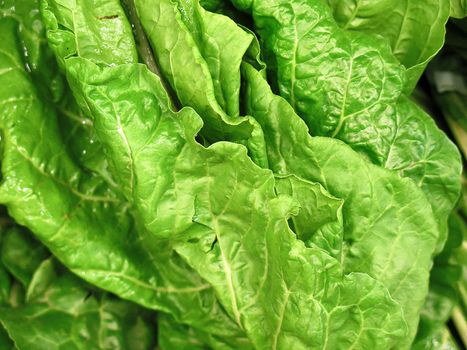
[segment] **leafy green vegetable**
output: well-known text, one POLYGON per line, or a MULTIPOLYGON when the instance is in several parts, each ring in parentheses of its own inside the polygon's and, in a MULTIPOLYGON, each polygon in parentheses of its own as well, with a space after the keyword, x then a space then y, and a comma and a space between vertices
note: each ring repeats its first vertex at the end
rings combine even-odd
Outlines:
POLYGON ((467 16, 467 3, 463 0, 451 0, 450 3, 450 16, 456 18, 462 18, 467 16))
POLYGON ((154 53, 164 75, 169 81, 182 105, 193 107, 203 118, 203 134, 209 141, 224 140, 239 141, 249 138, 246 142, 253 160, 261 166, 267 167, 262 131, 252 118, 239 118, 240 62, 250 46, 254 45, 253 38, 226 17, 205 11, 196 1, 182 1, 160 0, 156 1, 134 0, 143 27, 146 31, 154 53), (190 79, 193 75, 198 76, 196 80, 190 79), (251 125, 246 132, 246 124, 251 125))
POLYGON ((49 258, 46 249, 18 227, 4 228, 7 238, 2 243, 2 261, 8 261, 7 267, 8 271, 21 285, 24 290, 24 299, 17 304, 0 303, 0 322, 6 330, 18 349, 57 349, 62 348, 85 349, 93 348, 106 349, 148 349, 154 344, 155 338, 150 314, 139 307, 93 289, 66 270, 52 258, 49 258), (24 275, 30 276, 26 283, 24 280, 24 275), (11 261, 12 253, 16 259, 11 261))
MULTIPOLYGON (((445 328, 456 299, 454 292, 463 258, 457 255, 455 233, 446 240, 446 222, 459 194, 461 165, 457 150, 429 117, 406 94, 440 44, 448 3, 430 3, 417 25, 396 15, 384 21, 391 11, 412 19, 414 3, 398 4, 387 11, 390 1, 359 5, 345 31, 338 26, 326 1, 236 0, 232 3, 221 0, 42 0, 4 1, 0 4, 0 98, 1 164, 0 201, 9 212, 1 211, 0 262, 0 324, 0 347, 26 349, 71 348, 176 349, 396 349, 453 346, 456 341, 445 328), (388 38, 400 29, 392 49, 381 39, 361 32, 373 26, 384 27, 380 32, 388 38), (432 20, 433 30, 427 33, 421 23, 432 20), (27 227, 41 243, 34 240, 18 224, 27 227), (440 11, 435 19, 432 9, 439 4, 440 11)), ((340 10, 345 15, 351 3, 332 1, 337 19, 340 10)), ((453 319, 460 320, 458 308, 453 319)))
MULTIPOLYGON (((177 319, 189 323, 201 323, 200 328, 217 329, 224 337, 233 334, 237 337, 238 329, 229 330, 229 320, 223 315, 211 288, 166 246, 155 241, 152 236, 142 230, 137 229, 128 204, 115 193, 99 175, 82 171, 64 151, 64 147, 53 111, 34 96, 34 89, 24 72, 18 55, 0 57, 0 61, 7 66, 9 72, 0 78, 6 81, 16 81, 16 90, 5 88, 0 91, 0 100, 5 101, 1 115, 4 134, 2 172, 9 175, 2 183, 0 200, 7 205, 10 213, 18 222, 29 227, 71 270, 88 281, 121 296, 146 306, 172 312, 177 319), (41 138, 42 129, 47 132, 47 141, 37 145, 35 141, 41 138), (226 319, 221 327, 216 327, 215 320, 226 319), (23 117, 28 112, 28 120, 23 117)), ((3 33, 14 33, 14 22, 2 20, 3 33)), ((10 48, 15 49, 14 35, 6 36, 11 39, 10 48)))
POLYGON ((333 194, 344 200, 343 210, 345 237, 348 243, 347 253, 344 262, 347 270, 366 272, 383 282, 388 288, 392 296, 401 303, 410 332, 409 339, 415 335, 419 312, 427 292, 427 279, 438 233, 429 206, 424 196, 411 181, 400 179, 396 175, 368 163, 362 158, 340 142, 326 138, 313 138, 308 135, 307 128, 285 101, 271 92, 262 76, 250 66, 245 63, 244 70, 247 82, 245 99, 248 111, 257 119, 264 129, 268 148, 269 162, 276 173, 291 173, 308 180, 320 182, 333 194), (407 260, 408 251, 413 258, 407 260), (276 137, 279 128, 281 137, 276 137), (409 198, 405 193, 412 193, 409 198), (413 285, 419 286, 415 291, 413 285))
POLYGON ((406 85, 405 90, 411 92, 429 62, 441 48, 444 42, 445 26, 450 14, 450 5, 448 1, 440 0, 431 0, 420 2, 408 0, 399 1, 385 0, 372 1, 350 0, 328 0, 328 4, 332 7, 335 19, 342 28, 353 31, 362 32, 371 35, 380 35, 388 40, 394 55, 407 69, 406 74, 406 85))
MULTIPOLYGON (((77 86, 94 116, 98 134, 103 143, 118 150, 124 148, 126 143, 136 156, 132 158, 131 165, 138 179, 128 196, 134 203, 147 229, 163 240, 171 239, 177 251, 215 288, 220 302, 236 323, 243 328, 256 347, 287 347, 306 348, 339 342, 350 344, 379 344, 385 347, 404 334, 400 329, 401 316, 399 308, 386 293, 384 288, 366 275, 354 274, 342 278, 338 262, 318 248, 306 248, 288 229, 286 218, 293 212, 290 201, 277 198, 273 190, 274 178, 270 172, 255 167, 241 146, 225 143, 218 143, 206 149, 194 141, 194 136, 201 124, 191 110, 183 109, 177 114, 173 113, 156 77, 142 67, 124 65, 113 68, 100 68, 90 65, 86 60, 70 59, 67 68, 73 85, 77 86), (123 81, 121 77, 134 77, 140 84, 131 93, 133 97, 130 101, 126 92, 119 89, 123 81), (336 325, 346 317, 350 329, 360 328, 360 336, 336 325), (302 305, 300 313, 307 315, 302 323, 297 324, 295 306, 302 305), (121 123, 125 137, 118 137, 118 115, 128 115, 121 123), (148 115, 152 116, 155 128, 145 127, 148 115), (335 271, 327 280, 319 271, 335 271), (353 318, 352 308, 366 316, 353 318), (261 329, 256 326, 259 320, 269 320, 261 329), (325 319, 333 333, 321 327, 325 319), (279 318, 270 318, 274 310, 279 310, 279 318), (371 324, 381 324, 381 328, 367 328, 371 324), (379 300, 379 308, 373 308, 374 300, 379 300), (139 112, 137 107, 145 105, 146 110, 139 112), (134 114, 119 112, 132 109, 134 114), (277 293, 277 297, 271 299, 271 292, 277 293), (159 147, 143 147, 151 143, 159 147), (247 264, 252 271, 243 271, 247 264)), ((114 176, 126 176, 121 171, 114 176)))
POLYGON ((279 92, 305 121, 313 135, 334 137, 342 140, 366 156, 375 164, 397 171, 401 176, 411 178, 423 189, 431 204, 436 216, 441 233, 436 250, 441 250, 446 238, 447 219, 455 204, 460 190, 459 181, 461 166, 459 155, 455 147, 436 126, 432 119, 402 93, 406 79, 405 70, 401 67, 383 41, 361 33, 344 31, 338 27, 332 16, 330 8, 320 1, 308 1, 262 0, 256 1, 232 0, 236 6, 251 13, 261 40, 271 77, 276 80, 279 92))
POLYGON ((115 174, 119 182, 129 182, 135 184, 124 193, 133 202, 147 229, 164 240, 173 239, 176 250, 216 289, 218 298, 232 318, 242 327, 255 345, 308 347, 316 342, 344 342, 355 345, 374 341, 374 336, 365 335, 385 329, 385 336, 377 340, 386 346, 404 334, 400 326, 401 316, 398 307, 384 295, 384 288, 365 275, 353 274, 340 280, 337 262, 317 248, 306 248, 290 234, 284 217, 290 210, 286 201, 282 203, 271 197, 274 177, 249 163, 242 148, 231 144, 219 143, 205 150, 193 140, 200 125, 191 111, 185 109, 174 115, 159 80, 141 66, 127 65, 107 68, 95 66, 85 59, 71 58, 66 61, 67 74, 77 97, 91 112, 99 138, 115 162, 115 174), (251 262, 262 272, 258 276, 244 275, 241 270, 233 269, 230 265, 244 264, 253 258, 259 246, 255 243, 237 248, 233 243, 243 236, 242 241, 261 239, 259 233, 264 226, 268 228, 271 242, 262 243, 272 260, 279 260, 281 255, 277 250, 280 245, 273 238, 283 241, 285 252, 297 250, 297 267, 281 271, 282 279, 275 277, 282 268, 279 263, 272 271, 264 270, 269 258, 261 255, 251 262), (303 325, 294 325, 294 309, 289 309, 288 300, 277 299, 270 307, 267 302, 270 293, 256 293, 264 285, 272 285, 266 289, 281 292, 290 283, 291 304, 299 303, 303 304, 321 290, 334 290, 341 295, 347 294, 349 299, 335 300, 336 295, 328 295, 319 303, 308 306, 310 314, 308 322, 303 325), (347 310, 355 305, 369 315, 362 319, 350 320, 349 329, 360 326, 362 335, 352 335, 348 329, 336 329, 332 335, 320 327, 322 317, 328 318, 329 328, 346 316, 340 312, 335 317, 333 310, 338 306, 347 310), (325 265, 335 265, 336 281, 320 281, 319 277, 312 288, 303 282, 292 282, 298 268, 310 271, 303 277, 317 275, 317 267, 305 263, 315 255, 325 265), (219 213, 228 217, 248 217, 253 209, 255 220, 249 224, 232 230, 229 223, 217 221, 219 213), (381 310, 367 310, 368 304, 359 302, 364 296, 381 299, 381 305, 392 318, 380 320, 381 310), (271 319, 265 329, 258 329, 255 325, 258 319, 268 319, 270 308, 282 310, 280 319, 271 319), (134 77, 134 91, 121 91, 122 77, 134 77), (372 323, 383 322, 386 326, 376 330, 366 328, 366 318, 372 323), (370 289, 361 295, 353 289, 355 284, 366 285, 370 289), (224 174, 230 174, 232 182, 226 187, 224 174), (222 205, 218 198, 229 198, 229 206, 222 205), (122 171, 128 163, 134 175, 122 171), (233 252, 239 250, 246 251, 236 258, 233 252), (169 208, 173 203, 178 203, 175 210, 169 208), (143 127, 150 122, 157 127, 143 127), (312 335, 317 332, 322 335, 315 339, 312 335), (309 323, 317 325, 310 330, 309 323), (155 120, 148 120, 146 116, 152 116, 155 120), (138 182, 132 182, 130 178, 137 178, 138 182), (146 146, 158 144, 157 148, 146 146), (249 196, 246 191, 254 191, 249 196))

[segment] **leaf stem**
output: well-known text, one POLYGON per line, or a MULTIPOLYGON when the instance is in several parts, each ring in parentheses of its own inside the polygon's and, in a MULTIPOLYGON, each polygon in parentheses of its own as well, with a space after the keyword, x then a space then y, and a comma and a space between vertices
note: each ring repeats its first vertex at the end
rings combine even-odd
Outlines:
POLYGON ((167 93, 172 104, 172 108, 176 111, 181 110, 181 104, 175 92, 165 78, 160 69, 155 55, 138 17, 135 5, 134 0, 121 0, 123 6, 129 18, 133 31, 138 51, 142 61, 149 69, 151 71, 159 77, 164 88, 167 93))

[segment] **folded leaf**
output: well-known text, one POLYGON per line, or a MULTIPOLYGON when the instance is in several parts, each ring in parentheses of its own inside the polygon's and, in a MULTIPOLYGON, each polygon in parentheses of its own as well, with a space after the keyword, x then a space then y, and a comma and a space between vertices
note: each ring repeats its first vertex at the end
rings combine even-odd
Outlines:
POLYGON ((219 32, 218 25, 223 16, 212 14, 207 14, 197 3, 185 2, 175 3, 169 0, 135 0, 138 15, 150 41, 154 53, 163 74, 174 90, 183 106, 190 106, 194 108, 203 116, 204 128, 203 135, 213 141, 226 139, 236 141, 249 139, 253 126, 249 120, 244 118, 238 118, 238 109, 239 67, 243 53, 250 46, 251 38, 245 33, 238 39, 238 33, 242 31, 234 25, 219 27, 230 32, 234 30, 238 40, 233 42, 219 35, 212 36, 212 32, 219 32), (189 27, 185 24, 184 17, 196 16, 189 27), (225 75, 230 82, 221 86, 219 81, 225 75), (205 48, 205 56, 201 54, 197 44, 202 44, 205 48), (177 5, 185 9, 187 13, 182 14, 177 5), (222 49, 231 49, 229 57, 222 49), (210 20, 204 20, 203 15, 209 15, 210 20), (222 108, 234 113, 232 115, 227 114, 222 108), (191 79, 194 75, 198 79, 191 79), (198 29, 201 25, 203 30, 198 29), (212 71, 215 75, 211 76, 212 71))
POLYGON ((342 257, 343 226, 342 211, 343 201, 330 195, 319 183, 311 183, 292 175, 284 177, 276 177, 276 182, 275 189, 278 194, 287 194, 293 197, 300 205, 300 209, 297 215, 291 218, 293 225, 293 229, 299 239, 301 239, 308 246, 316 245, 322 248, 335 258, 340 261, 342 257))
POLYGON ((438 233, 431 209, 423 193, 410 180, 399 178, 396 174, 371 164, 340 141, 327 138, 311 137, 304 122, 295 114, 291 106, 282 98, 273 94, 267 83, 258 71, 244 63, 245 89, 245 100, 247 112, 256 118, 264 130, 270 165, 274 172, 280 174, 293 174, 307 180, 321 183, 331 194, 343 199, 344 238, 347 242, 346 253, 343 264, 346 270, 366 272, 386 285, 393 298, 401 304, 409 327, 409 335, 398 348, 404 348, 408 346, 415 335, 420 310, 428 290, 428 278, 433 253, 438 233))
POLYGON ((84 171, 66 154, 56 117, 49 105, 39 100, 29 78, 24 70, 16 44, 15 25, 13 20, 2 19, 0 24, 8 54, 0 53, 0 70, 4 72, 0 77, 0 125, 3 132, 3 152, 2 167, 3 179, 0 189, 0 202, 6 204, 10 213, 18 223, 28 227, 71 270, 93 284, 148 307, 171 312, 177 320, 189 323, 197 322, 201 328, 206 327, 215 333, 216 328, 223 336, 236 338, 239 331, 235 328, 229 330, 229 320, 220 308, 211 288, 175 254, 143 230, 137 229, 128 204, 117 195, 100 176, 84 171), (222 327, 218 327, 216 322, 221 322, 222 327), (10 85, 11 80, 15 82, 14 87, 10 85))
MULTIPOLYGON (((183 109, 178 113, 171 112, 168 98, 158 78, 144 66, 124 65, 113 67, 98 67, 83 59, 74 58, 67 61, 67 71, 75 91, 90 109, 99 139, 110 148, 125 149, 126 145, 133 155, 131 164, 137 179, 127 196, 134 203, 146 228, 162 241, 170 240, 179 254, 206 280, 213 286, 222 305, 238 326, 244 330, 256 348, 286 348, 335 347, 337 343, 355 347, 369 345, 388 347, 404 335, 404 323, 398 304, 393 301, 383 286, 365 274, 342 275, 339 262, 319 248, 308 248, 288 229, 287 218, 294 211, 292 201, 284 197, 277 198, 274 192, 274 177, 270 171, 258 168, 247 156, 245 147, 221 141, 205 149, 193 139, 201 126, 201 119, 191 109, 183 109), (127 79, 132 80, 134 90, 120 89, 127 79), (123 132, 117 131, 119 122, 123 132)), ((113 175, 123 177, 127 175, 120 172, 113 175)))
POLYGON ((431 203, 441 232, 436 251, 440 252, 446 239, 447 219, 454 206, 460 191, 461 162, 457 149, 437 127, 431 118, 402 94, 406 78, 405 70, 397 61, 384 41, 361 33, 347 32, 339 28, 333 18, 329 7, 322 1, 310 1, 232 0, 236 6, 251 13, 261 40, 271 77, 277 81, 280 94, 288 100, 299 116, 304 119, 313 135, 335 137, 345 142, 380 166, 398 171, 401 176, 410 177, 421 187, 431 203))
POLYGON ((376 1, 338 0, 326 0, 333 9, 335 20, 344 29, 374 35, 382 36, 389 41, 394 56, 407 68, 405 91, 410 93, 414 88, 416 84, 430 60, 435 56, 444 44, 445 27, 449 17, 450 9, 449 2, 444 0, 430 0, 421 2, 410 0, 380 0, 376 1))

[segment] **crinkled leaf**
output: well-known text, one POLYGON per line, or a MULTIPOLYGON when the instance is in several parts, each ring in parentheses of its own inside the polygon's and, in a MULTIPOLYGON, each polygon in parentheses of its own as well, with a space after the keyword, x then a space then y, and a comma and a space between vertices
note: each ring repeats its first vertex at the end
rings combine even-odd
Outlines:
POLYGON ((57 119, 51 108, 36 97, 34 88, 23 68, 16 44, 14 21, 1 20, 1 31, 4 35, 3 42, 10 51, 0 56, 0 70, 4 73, 0 77, 0 124, 3 131, 3 145, 1 202, 6 204, 11 215, 21 224, 31 229, 67 267, 91 283, 146 306, 171 312, 177 320, 189 323, 198 323, 199 327, 219 332, 225 336, 238 335, 237 329, 229 330, 229 319, 224 316, 210 287, 175 254, 143 230, 138 230, 130 213, 128 204, 110 189, 103 179, 80 169, 67 154, 57 126, 57 119), (15 81, 13 88, 8 82, 15 81), (213 319, 221 323, 220 328, 213 319))
MULTIPOLYGON (((197 4, 187 3, 186 8, 190 11, 196 11, 196 13, 186 13, 184 18, 178 8, 177 4, 169 0, 148 1, 144 0, 136 0, 135 3, 140 20, 147 34, 161 71, 174 90, 183 106, 193 106, 203 117, 206 138, 213 140, 225 139, 236 140, 247 139, 252 132, 252 125, 245 119, 232 118, 237 115, 230 116, 222 109, 220 103, 229 110, 236 110, 235 104, 230 101, 227 108, 225 98, 230 98, 219 84, 219 77, 224 73, 214 69, 220 67, 219 60, 226 60, 221 55, 226 55, 217 45, 232 45, 235 50, 240 50, 239 54, 235 53, 237 63, 233 61, 233 67, 239 67, 242 50, 246 50, 252 40, 246 35, 238 42, 230 42, 219 36, 212 37, 212 30, 221 31, 214 26, 222 16, 210 14, 211 22, 208 27, 201 14, 204 10, 197 4), (197 40, 201 41, 206 47, 206 58, 202 55, 197 45, 197 40), (211 36, 204 31, 196 30, 199 25, 210 28, 211 36), (189 21, 194 14, 198 17, 189 22, 190 28, 186 25, 184 19, 189 21), (205 60, 211 61, 211 71, 205 60), (213 69, 217 76, 210 76, 213 69), (215 97, 223 97, 219 102, 215 97), (192 80, 193 75, 198 78, 192 80)), ((229 75, 229 79, 236 80, 235 76, 229 75)), ((236 78, 239 82, 239 71, 236 78)), ((238 87, 232 89, 238 91, 238 87)))
MULTIPOLYGON (((364 273, 342 276, 339 262, 319 248, 308 248, 288 229, 287 218, 294 210, 291 200, 285 197, 277 198, 274 192, 274 177, 271 172, 259 168, 252 163, 242 146, 223 142, 217 143, 206 149, 193 139, 201 126, 201 119, 190 109, 182 109, 178 114, 171 111, 170 104, 159 80, 144 67, 131 65, 103 68, 92 65, 88 61, 74 58, 67 61, 67 70, 72 82, 92 113, 99 139, 109 147, 132 150, 131 164, 137 179, 128 195, 134 203, 147 229, 162 240, 170 239, 179 253, 215 288, 217 296, 228 313, 247 334, 257 348, 287 348, 334 347, 338 344, 361 346, 370 345, 388 347, 404 335, 404 324, 399 307, 391 298, 384 287, 364 273), (135 82, 134 91, 120 89, 127 79, 135 82)), ((126 176, 121 172, 114 176, 126 176)))
POLYGON ((429 61, 434 57, 444 44, 445 26, 449 17, 450 8, 449 1, 443 0, 426 0, 421 2, 416 0, 379 0, 375 1, 363 0, 327 0, 333 10, 336 21, 343 29, 365 33, 369 35, 375 35, 382 36, 389 41, 393 54, 407 69, 405 90, 411 93, 429 61))
POLYGON ((83 166, 98 173, 112 183, 108 175, 106 159, 101 156, 102 150, 93 135, 89 119, 86 119, 78 108, 66 85, 63 77, 58 70, 56 59, 52 51, 48 47, 48 43, 45 37, 45 32, 40 13, 38 0, 30 0, 18 2, 10 0, 3 2, 0 6, 0 15, 11 17, 18 21, 19 38, 23 47, 26 67, 30 72, 33 82, 38 88, 38 94, 43 98, 54 102, 56 111, 59 116, 60 129, 64 140, 73 158, 83 166))
POLYGON ((103 64, 114 64, 137 62, 137 53, 130 25, 120 4, 116 1, 66 0, 54 0, 49 2, 43 1, 43 16, 48 30, 47 38, 60 63, 63 63, 63 59, 77 53, 103 64))
POLYGON ((277 80, 280 94, 285 97, 307 124, 314 135, 335 137, 342 140, 367 157, 375 164, 398 171, 401 175, 410 177, 423 189, 431 204, 442 233, 439 237, 437 252, 441 250, 446 237, 447 219, 455 204, 460 190, 461 163, 457 149, 437 127, 431 118, 401 93, 406 79, 404 69, 397 61, 384 41, 361 33, 347 32, 339 28, 334 20, 330 9, 323 1, 249 0, 232 0, 235 5, 252 13, 256 29, 260 36, 266 59, 273 80, 277 80))
POLYGON ((315 245, 321 247, 331 255, 339 260, 341 259, 343 234, 342 207, 343 201, 330 195, 319 183, 311 183, 292 175, 284 177, 276 177, 276 182, 275 189, 278 194, 287 194, 291 196, 299 203, 300 207, 298 214, 291 218, 293 229, 299 239, 305 242, 306 246, 315 245))
POLYGON ((182 105, 192 107, 202 116, 204 125, 201 134, 210 141, 226 140, 246 143, 251 156, 257 164, 267 167, 262 131, 251 117, 238 117, 239 111, 240 65, 242 57, 253 42, 253 36, 248 34, 225 16, 205 11, 196 0, 172 2, 171 0, 136 0, 135 2, 142 25, 147 34, 162 72, 176 93, 182 105))
MULTIPOLYGON (((233 117, 239 117, 240 69, 242 58, 250 45, 253 37, 241 29, 235 22, 227 20, 225 17, 211 12, 205 11, 198 3, 198 1, 189 1, 179 0, 177 4, 183 23, 195 42, 209 70, 209 73, 212 80, 215 96, 218 103, 227 114, 233 117)), ((171 69, 175 72, 178 67, 175 66, 171 69)), ((155 28, 153 33, 158 33, 155 28)), ((193 106, 197 107, 197 102, 193 106)))
POLYGON ((17 227, 12 227, 14 228, 7 229, 2 240, 1 253, 1 259, 3 264, 11 274, 25 286, 28 286, 34 272, 39 265, 49 254, 45 248, 37 243, 17 227))
POLYGON ((270 165, 277 174, 293 174, 307 180, 321 183, 331 194, 344 199, 343 213, 345 238, 348 246, 344 262, 346 271, 359 271, 366 272, 386 285, 392 297, 402 305, 410 333, 401 347, 407 347, 415 334, 419 312, 427 292, 429 271, 438 233, 431 209, 423 193, 410 180, 399 178, 396 174, 371 164, 340 141, 327 138, 311 137, 304 122, 296 115, 290 105, 280 97, 274 95, 260 73, 246 63, 244 67, 245 85, 245 101, 247 111, 256 118, 264 129, 270 165))
MULTIPOLYGON (((105 295, 97 296, 92 295, 82 282, 66 271, 54 271, 55 275, 41 296, 37 296, 35 300, 16 307, 0 306, 0 320, 19 349, 60 349, 64 348, 75 349, 87 349, 91 348, 108 349, 149 349, 154 342, 154 334, 145 314, 138 306, 105 295), (140 337, 137 343, 133 338, 137 333, 140 337)), ((49 265, 54 263, 50 260, 46 260, 38 267, 37 274, 43 269, 53 270, 49 265)))

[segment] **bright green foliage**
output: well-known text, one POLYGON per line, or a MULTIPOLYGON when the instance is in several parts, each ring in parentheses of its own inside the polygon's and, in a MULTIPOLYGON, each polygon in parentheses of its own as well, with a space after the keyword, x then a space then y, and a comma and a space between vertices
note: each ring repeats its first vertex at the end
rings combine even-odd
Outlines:
POLYGON ((327 0, 333 10, 335 19, 343 29, 353 31, 382 36, 388 40, 394 55, 406 68, 406 90, 411 93, 427 64, 443 46, 445 33, 445 26, 450 14, 450 5, 448 0, 426 0, 421 2, 416 0, 327 0))
MULTIPOLYGON (((1 165, 0 202, 8 208, 0 238, 0 323, 0 348, 28 349, 155 349, 208 349, 405 349, 436 340, 441 344, 454 344, 444 329, 455 299, 447 291, 458 278, 451 271, 455 235, 451 235, 430 276, 433 259, 446 242, 446 221, 459 193, 460 158, 454 147, 431 119, 404 94, 439 45, 426 42, 444 28, 443 9, 429 34, 395 18, 386 28, 403 27, 393 51, 383 39, 360 33, 358 11, 345 30, 339 28, 326 1, 234 0, 241 13, 226 1, 168 0, 29 0, 19 3, 7 0, 0 3, 0 99, 1 165), (25 225, 44 246, 27 236, 25 225)), ((368 23, 378 23, 386 1, 367 6, 374 12, 368 23)), ((341 2, 334 2, 336 13, 347 11, 341 2)), ((414 9, 406 5, 407 19, 414 9)))
POLYGON ((410 177, 423 189, 433 207, 441 233, 436 251, 440 251, 446 238, 447 218, 453 208, 460 189, 458 180, 461 167, 458 153, 452 144, 428 116, 402 93, 406 79, 405 71, 395 59, 385 42, 360 33, 344 31, 337 26, 327 5, 318 1, 275 1, 271 0, 247 1, 233 0, 235 5, 252 13, 256 29, 260 36, 269 70, 277 82, 279 91, 305 121, 313 135, 328 136, 341 139, 366 156, 375 164, 398 171, 401 176, 410 177))
MULTIPOLYGON (((95 118, 95 126, 101 140, 108 148, 121 149, 127 145, 133 155, 130 165, 138 180, 127 195, 134 203, 147 229, 162 240, 172 240, 176 250, 202 277, 213 285, 220 301, 230 316, 246 333, 256 347, 292 347, 296 348, 323 347, 327 343, 340 342, 348 344, 379 344, 385 348, 405 333, 400 328, 401 316, 400 311, 381 286, 366 275, 354 274, 342 278, 338 262, 318 248, 306 248, 288 228, 286 218, 294 212, 292 202, 286 198, 277 198, 273 191, 274 178, 270 172, 256 167, 247 156, 243 147, 227 143, 218 143, 206 149, 194 141, 194 136, 201 124, 199 118, 186 108, 176 114, 171 112, 167 98, 158 86, 158 79, 142 67, 124 65, 116 68, 100 69, 80 59, 69 60, 68 70, 73 85, 77 86, 95 118), (334 327, 334 322, 341 322, 343 317, 351 317, 346 321, 349 328, 359 327, 362 334, 357 336, 345 328, 334 327), (134 91, 124 91, 118 88, 126 81, 120 77, 133 77, 132 81, 139 82, 134 91), (302 323, 297 323, 295 305, 301 305, 302 323), (121 121, 122 131, 119 138, 117 124, 119 115, 128 116, 121 121), (352 308, 360 311, 366 316, 353 318, 352 308), (334 331, 330 333, 320 325, 325 320, 334 331), (138 111, 138 106, 144 106, 146 110, 132 114, 124 111, 138 111), (379 299, 379 308, 366 309, 379 299), (270 318, 275 309, 280 313, 278 318, 270 318), (366 328, 381 322, 382 328, 366 328), (258 329, 259 320, 269 320, 258 329), (356 284, 367 289, 355 290, 356 284), (384 327, 385 333, 376 336, 384 327), (129 92, 133 97, 130 101, 127 97, 129 92), (149 123, 157 127, 145 127, 149 123)), ((114 176, 126 176, 121 171, 114 176)))
POLYGON ((450 3, 450 16, 454 17, 455 18, 463 18, 467 16, 467 4, 465 0, 451 0, 450 3))
POLYGON ((152 1, 136 0, 136 5, 142 24, 146 31, 163 74, 169 81, 182 105, 190 106, 196 109, 204 118, 207 138, 213 140, 225 139, 240 140, 248 138, 252 126, 248 127, 248 122, 233 117, 238 117, 238 96, 240 84, 239 68, 242 56, 250 44, 251 38, 233 23, 228 27, 218 25, 224 17, 210 13, 208 18, 203 18, 206 13, 197 3, 180 1, 178 5, 184 11, 179 11, 177 5, 169 0, 152 1), (232 41, 227 37, 220 35, 224 30, 232 36, 237 35, 236 40, 232 41), (225 74, 230 81, 220 84, 220 80, 225 74), (199 49, 198 44, 205 46, 204 56, 199 49), (197 79, 191 79, 190 76, 197 76, 197 79), (237 123, 241 127, 234 127, 237 123))
POLYGON ((183 106, 189 106, 195 109, 203 119, 203 129, 201 134, 210 141, 227 140, 246 143, 252 158, 259 166, 267 167, 262 131, 253 119, 246 117, 239 118, 240 63, 250 46, 255 44, 254 38, 224 16, 205 11, 196 1, 183 1, 159 0, 155 1, 136 0, 135 4, 143 27, 146 31, 154 53, 163 73, 183 106), (191 79, 194 75, 198 79, 191 79))
MULTIPOLYGON (((64 147, 55 115, 48 105, 37 99, 34 89, 24 71, 18 55, 12 57, 4 55, 0 60, 9 70, 1 79, 16 81, 15 90, 6 86, 0 90, 0 101, 7 101, 2 106, 2 126, 5 138, 2 172, 13 175, 4 179, 1 189, 1 201, 8 206, 10 214, 20 223, 29 227, 71 270, 87 280, 105 289, 149 307, 165 310, 188 323, 201 322, 200 327, 216 328, 224 335, 229 334, 227 318, 221 329, 215 326, 214 320, 224 317, 210 286, 203 281, 163 244, 157 244, 153 237, 142 230, 137 230, 128 204, 115 193, 100 176, 84 171, 63 151, 64 147), (44 129, 48 133, 45 139, 41 134, 44 129), (35 140, 45 140, 38 145, 35 140), (29 118, 24 118, 26 110, 29 118)), ((2 20, 2 32, 14 34, 14 26, 12 21, 2 20)), ((14 35, 6 36, 12 40, 10 47, 15 49, 14 35)))
POLYGON ((319 183, 311 183, 292 175, 283 177, 276 177, 276 182, 275 189, 278 194, 286 194, 291 196, 299 203, 300 207, 299 213, 291 218, 292 226, 298 238, 305 242, 309 246, 316 245, 321 247, 338 260, 341 260, 342 254, 343 225, 342 218, 342 209, 343 201, 330 195, 319 183))
POLYGON ((408 323, 411 337, 415 335, 419 312, 427 292, 427 279, 438 232, 433 221, 431 210, 424 196, 411 181, 398 178, 397 175, 368 163, 348 147, 336 140, 310 137, 304 123, 283 99, 274 95, 261 75, 250 66, 245 63, 244 72, 247 81, 245 100, 249 113, 255 117, 264 129, 270 165, 274 171, 280 174, 292 173, 307 180, 320 182, 333 194, 344 200, 343 212, 345 237, 348 243, 347 253, 344 263, 348 271, 363 271, 380 280, 387 286, 392 296, 401 303, 408 323), (412 259, 408 259, 407 254, 410 250, 412 259), (280 128, 280 137, 276 137, 280 128), (412 193, 409 198, 405 193, 412 193), (407 214, 410 220, 405 219, 407 214))
MULTIPOLYGON (((137 350, 148 349, 155 341, 152 318, 148 312, 137 306, 93 289, 73 275, 52 258, 48 257, 48 253, 44 246, 31 238, 29 233, 16 227, 2 228, 6 238, 1 242, 1 257, 6 266, 16 289, 23 291, 20 299, 13 303, 11 297, 8 301, 0 303, 0 324, 4 327, 18 349, 87 349, 91 348, 108 349, 133 349, 137 350), (28 279, 23 278, 27 275, 28 279)), ((3 349, 7 349, 7 337, 5 332, 0 341, 3 349)), ((13 287, 10 293, 15 293, 13 287)))

